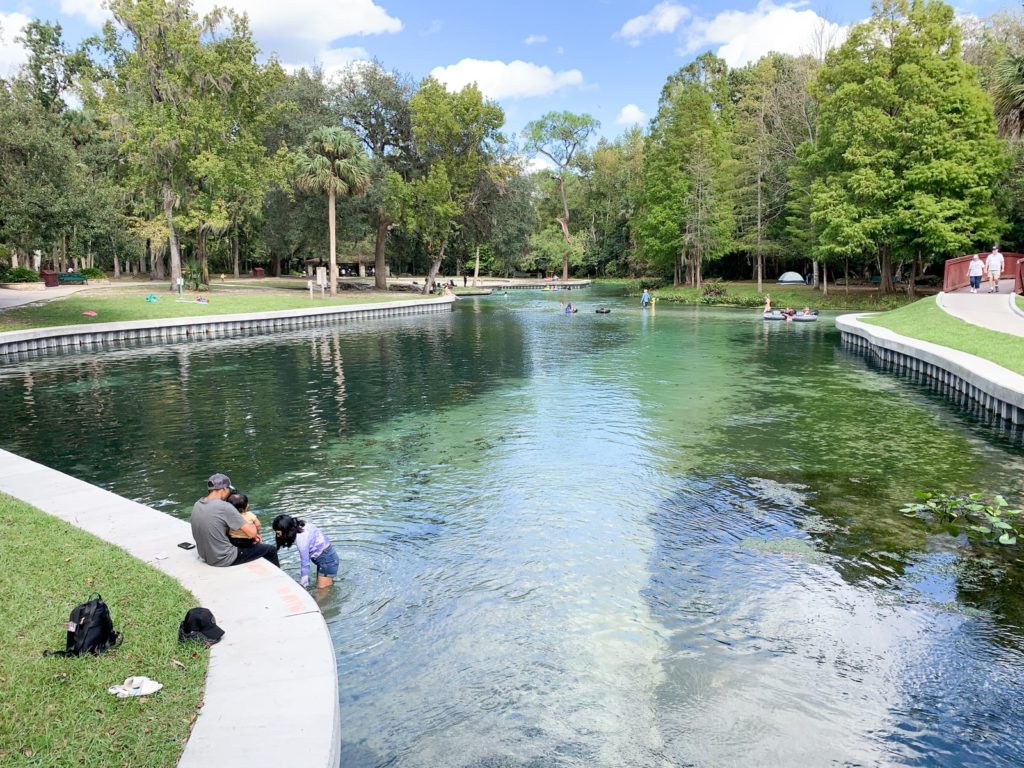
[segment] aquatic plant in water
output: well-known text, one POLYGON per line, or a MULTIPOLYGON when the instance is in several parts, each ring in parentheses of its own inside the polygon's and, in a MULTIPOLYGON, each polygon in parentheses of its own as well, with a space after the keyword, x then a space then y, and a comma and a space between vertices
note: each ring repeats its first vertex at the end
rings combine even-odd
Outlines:
POLYGON ((995 541, 1004 545, 1015 545, 1020 534, 1022 509, 1012 508, 1002 495, 995 495, 989 503, 981 493, 963 494, 948 494, 929 492, 918 492, 914 495, 923 502, 904 504, 900 511, 907 516, 933 520, 946 525, 952 535, 958 535, 962 532, 973 538, 988 542, 995 541))

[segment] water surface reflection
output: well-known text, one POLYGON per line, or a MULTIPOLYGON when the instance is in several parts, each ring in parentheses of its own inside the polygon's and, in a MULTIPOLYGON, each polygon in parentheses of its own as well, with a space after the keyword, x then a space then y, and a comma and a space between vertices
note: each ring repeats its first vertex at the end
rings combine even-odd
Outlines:
POLYGON ((330 534, 343 556, 342 574, 323 605, 339 659, 345 766, 1018 765, 1024 757, 1013 734, 1020 715, 1021 568, 926 529, 894 511, 918 488, 999 490, 1021 496, 1021 447, 916 386, 840 350, 832 324, 764 324, 754 312, 662 307, 653 315, 624 300, 584 293, 572 296, 580 314, 560 314, 556 295, 526 294, 461 301, 455 314, 275 335, 27 360, 0 367, 0 445, 182 516, 213 469, 228 471, 249 494, 265 523, 281 511, 311 518, 330 534), (613 307, 610 316, 592 313, 599 300, 613 307))

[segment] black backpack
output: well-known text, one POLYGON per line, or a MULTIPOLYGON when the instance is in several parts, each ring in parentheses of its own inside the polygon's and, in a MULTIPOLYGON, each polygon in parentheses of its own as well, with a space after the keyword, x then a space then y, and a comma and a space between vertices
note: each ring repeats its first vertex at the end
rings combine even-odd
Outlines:
POLYGON ((114 630, 109 608, 98 594, 94 598, 85 603, 79 605, 72 610, 68 624, 66 647, 64 651, 44 651, 45 656, 78 656, 86 653, 97 654, 119 645, 124 636, 114 630))

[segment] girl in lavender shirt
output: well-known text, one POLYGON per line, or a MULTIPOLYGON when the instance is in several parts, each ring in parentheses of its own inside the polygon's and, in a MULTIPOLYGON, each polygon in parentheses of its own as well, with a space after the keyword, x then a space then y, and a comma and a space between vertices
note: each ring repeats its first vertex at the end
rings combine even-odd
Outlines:
POLYGON ((331 586, 339 568, 340 560, 328 537, 314 525, 286 514, 280 514, 272 522, 278 548, 296 545, 300 556, 300 584, 304 587, 308 586, 309 580, 310 560, 317 566, 317 588, 325 588, 331 586))

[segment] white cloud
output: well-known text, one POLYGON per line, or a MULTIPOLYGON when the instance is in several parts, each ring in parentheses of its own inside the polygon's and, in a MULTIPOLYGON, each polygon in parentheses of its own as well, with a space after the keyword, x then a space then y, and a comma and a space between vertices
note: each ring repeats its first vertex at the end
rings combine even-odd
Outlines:
POLYGON ((543 155, 538 155, 531 158, 521 158, 524 167, 525 173, 533 173, 541 171, 549 171, 555 168, 553 161, 543 155))
POLYGON ((529 45, 542 44, 548 42, 548 37, 544 35, 531 34, 526 37, 523 41, 525 45, 529 45))
POLYGON ((25 25, 29 23, 30 18, 20 13, 11 13, 7 14, 0 12, 0 77, 7 77, 15 74, 20 67, 27 59, 27 49, 20 43, 15 39, 21 35, 25 25))
POLYGON ((718 45, 717 54, 733 67, 742 66, 772 52, 795 54, 816 53, 815 48, 822 44, 828 47, 841 44, 848 32, 848 28, 826 20, 800 2, 777 5, 771 0, 761 0, 753 11, 725 11, 710 19, 694 19, 684 32, 684 46, 678 53, 688 55, 718 45))
POLYGON ((301 63, 282 63, 282 67, 289 72, 294 72, 304 67, 308 69, 315 64, 322 69, 327 79, 332 79, 351 67, 358 62, 369 61, 371 57, 367 51, 359 46, 343 48, 325 49, 315 56, 311 62, 301 63))
POLYGON ((98 27, 110 18, 110 13, 99 0, 61 0, 60 5, 62 13, 70 15, 80 15, 84 17, 89 24, 98 27))
POLYGON ((684 6, 671 2, 661 2, 646 14, 629 19, 620 29, 616 36, 624 38, 629 45, 638 46, 641 38, 661 34, 670 34, 675 32, 681 22, 690 16, 690 10, 684 6))
POLYGON ((319 64, 329 77, 344 70, 351 62, 371 58, 363 47, 332 47, 339 38, 401 32, 403 25, 401 20, 388 14, 387 10, 372 0, 334 0, 328 4, 320 0, 202 0, 192 0, 196 11, 204 14, 216 7, 228 7, 237 12, 247 14, 255 37, 264 53, 275 53, 286 69, 291 70, 319 64))
POLYGON ((426 29, 420 30, 418 34, 421 36, 427 36, 439 33, 442 29, 442 22, 435 18, 426 29))
POLYGON ((327 49, 319 54, 317 58, 318 61, 326 72, 336 72, 346 68, 354 62, 359 61, 365 61, 370 59, 368 52, 364 49, 360 47, 349 47, 347 48, 327 49))
POLYGON ((315 45, 317 50, 326 49, 332 41, 345 37, 400 32, 403 26, 401 20, 388 14, 386 10, 371 0, 334 0, 328 4, 319 0, 195 0, 194 5, 198 12, 207 13, 216 6, 225 6, 247 14, 257 39, 279 40, 283 38, 315 45))
POLYGON ((648 116, 635 104, 630 103, 621 108, 616 120, 616 124, 629 126, 646 123, 648 116))
POLYGON ((466 58, 455 64, 444 67, 435 67, 430 74, 452 90, 458 90, 471 83, 476 83, 485 97, 493 99, 510 99, 549 95, 567 87, 580 87, 583 83, 583 74, 577 69, 555 72, 548 67, 518 60, 507 62, 498 60, 490 61, 466 58))

